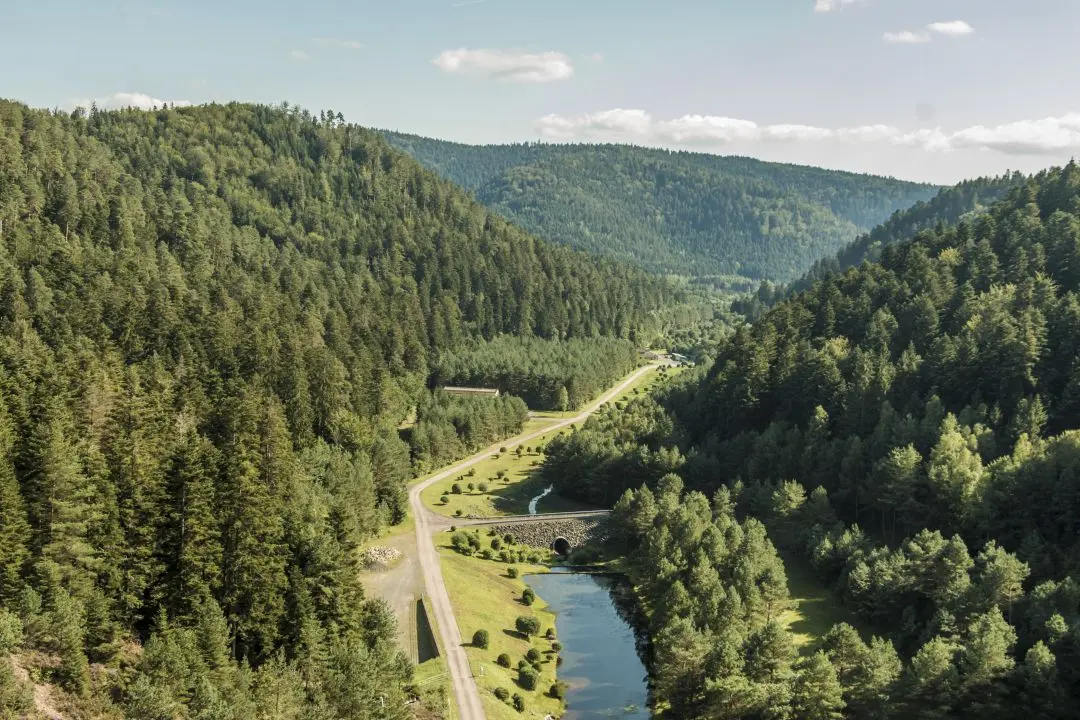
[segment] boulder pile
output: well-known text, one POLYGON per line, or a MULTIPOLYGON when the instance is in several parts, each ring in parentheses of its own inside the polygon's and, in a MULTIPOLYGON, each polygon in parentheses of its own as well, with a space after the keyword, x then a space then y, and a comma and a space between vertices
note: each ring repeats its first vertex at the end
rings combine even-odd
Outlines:
POLYGON ((594 539, 602 539, 606 533, 605 517, 579 519, 575 518, 514 524, 493 524, 492 526, 500 535, 510 533, 518 543, 541 548, 549 548, 557 537, 565 537, 573 548, 577 548, 594 539))
POLYGON ((401 553, 398 549, 391 547, 373 546, 363 550, 360 555, 360 561, 362 566, 368 569, 375 569, 388 567, 401 557, 401 553))

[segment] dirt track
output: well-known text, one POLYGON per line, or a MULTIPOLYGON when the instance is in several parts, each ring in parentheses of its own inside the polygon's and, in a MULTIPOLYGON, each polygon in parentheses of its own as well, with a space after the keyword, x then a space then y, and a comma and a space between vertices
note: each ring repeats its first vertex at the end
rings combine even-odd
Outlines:
POLYGON ((438 515, 424 507, 421 497, 423 490, 435 483, 462 472, 498 452, 500 447, 513 448, 550 432, 582 421, 644 374, 657 368, 653 364, 639 369, 618 385, 610 390, 575 417, 559 421, 547 427, 495 444, 481 452, 438 473, 411 488, 409 495, 410 507, 415 519, 417 554, 429 604, 437 629, 440 649, 444 656, 451 679, 460 720, 486 720, 478 691, 466 654, 462 648, 463 642, 441 573, 438 555, 431 533, 451 525, 452 519, 438 515))

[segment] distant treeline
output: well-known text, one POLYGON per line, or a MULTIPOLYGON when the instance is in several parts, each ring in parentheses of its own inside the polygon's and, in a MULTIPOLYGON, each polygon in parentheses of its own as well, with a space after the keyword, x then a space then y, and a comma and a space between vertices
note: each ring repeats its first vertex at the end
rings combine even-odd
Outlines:
POLYGON ((491 387, 523 398, 530 408, 548 410, 577 409, 595 397, 638 364, 638 351, 631 342, 610 338, 585 338, 562 341, 501 336, 490 341, 475 344, 466 349, 449 351, 440 356, 433 373, 433 382, 439 386, 456 385, 491 387))

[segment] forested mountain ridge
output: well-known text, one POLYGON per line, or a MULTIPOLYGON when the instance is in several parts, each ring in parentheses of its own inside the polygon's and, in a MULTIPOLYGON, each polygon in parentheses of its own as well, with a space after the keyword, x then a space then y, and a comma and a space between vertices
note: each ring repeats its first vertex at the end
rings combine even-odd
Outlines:
POLYGON ((714 364, 662 398, 633 400, 623 417, 601 417, 548 446, 550 472, 561 494, 617 504, 616 521, 624 543, 653 549, 640 563, 657 567, 667 581, 651 584, 650 606, 664 608, 649 632, 686 652, 654 656, 651 674, 676 718, 804 717, 1074 718, 1080 698, 1080 542, 1080 271, 1080 169, 1073 163, 1026 180, 987 210, 884 247, 880 259, 823 279, 722 341, 714 364), (761 598, 787 595, 777 572, 746 558, 757 582, 752 586, 728 558, 737 521, 760 520, 787 561, 804 565, 828 585, 862 632, 842 623, 819 638, 813 652, 797 659, 790 635, 761 615, 761 598), (682 481, 694 492, 679 500, 682 481))
MULTIPOLYGON (((372 133, 326 113, 239 104, 141 111, 52 113, 0 101, 0 716, 24 711, 27 696, 15 681, 7 656, 54 658, 32 672, 64 689, 73 715, 101 717, 257 717, 285 705, 309 718, 403 718, 411 667, 395 650, 393 616, 384 605, 366 599, 357 578, 356 544, 402 516, 411 460, 395 426, 425 394, 430 362, 462 341, 507 333, 552 338, 635 337, 675 295, 667 284, 627 267, 544 243, 506 223, 372 133)), ((443 397, 421 405, 421 423, 432 437, 467 407, 443 397)), ((524 406, 507 400, 486 419, 484 432, 523 421, 524 406)), ((466 447, 486 436, 458 438, 466 447)))
POLYGON ((527 144, 471 146, 388 132, 385 137, 429 167, 474 192, 483 204, 544 238, 637 264, 656 272, 695 276, 734 275, 785 282, 800 276, 815 261, 833 253, 895 212, 931 197, 937 188, 892 179, 732 157, 614 145, 573 145, 527 144))

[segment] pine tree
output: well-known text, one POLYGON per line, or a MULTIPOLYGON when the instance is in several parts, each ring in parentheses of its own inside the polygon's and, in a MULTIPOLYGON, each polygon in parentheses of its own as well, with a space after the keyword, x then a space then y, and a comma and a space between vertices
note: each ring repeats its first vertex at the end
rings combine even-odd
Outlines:
POLYGON ((846 705, 842 696, 843 692, 834 667, 824 653, 820 651, 806 659, 801 665, 794 684, 793 703, 796 718, 810 720, 838 720, 844 716, 842 712, 846 705))
POLYGON ((22 574, 29 557, 30 530, 20 488, 15 476, 12 452, 14 438, 11 423, 0 398, 0 605, 13 603, 22 589, 22 574))

